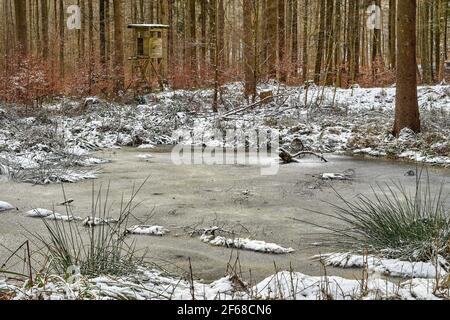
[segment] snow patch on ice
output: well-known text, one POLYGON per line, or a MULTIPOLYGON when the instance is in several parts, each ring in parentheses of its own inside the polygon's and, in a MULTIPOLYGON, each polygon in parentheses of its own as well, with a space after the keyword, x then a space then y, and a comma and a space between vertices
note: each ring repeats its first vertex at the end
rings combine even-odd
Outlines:
POLYGON ((295 250, 291 248, 285 248, 273 243, 267 243, 263 241, 253 240, 246 238, 228 238, 221 236, 217 236, 209 234, 203 234, 201 237, 201 241, 210 245, 236 249, 245 250, 264 253, 275 254, 286 254, 293 253, 295 250))
POLYGON ((159 236, 163 236, 170 232, 169 230, 161 226, 151 226, 138 225, 127 228, 127 233, 133 234, 136 235, 142 235, 159 236))
POLYGON ((9 203, 8 202, 0 201, 0 212, 3 212, 12 210, 17 209, 9 203))
POLYGON ((115 224, 119 222, 119 220, 114 218, 105 218, 91 217, 87 217, 82 221, 83 226, 89 227, 90 228, 98 226, 113 224, 115 224))
POLYGON ((76 221, 80 221, 83 219, 69 214, 61 214, 51 210, 39 208, 37 208, 29 211, 25 213, 25 216, 31 218, 38 218, 56 221, 63 221, 67 222, 76 221))

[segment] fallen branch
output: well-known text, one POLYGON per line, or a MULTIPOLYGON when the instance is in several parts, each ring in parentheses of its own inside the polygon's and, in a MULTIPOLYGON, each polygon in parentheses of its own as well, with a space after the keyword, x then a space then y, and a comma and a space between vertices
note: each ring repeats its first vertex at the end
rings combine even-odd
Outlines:
POLYGON ((283 162, 287 164, 292 163, 297 163, 301 162, 296 158, 307 155, 311 155, 316 157, 320 159, 322 161, 326 163, 329 161, 323 157, 323 156, 313 152, 309 151, 302 151, 297 153, 293 155, 286 150, 280 147, 279 152, 279 156, 283 162))

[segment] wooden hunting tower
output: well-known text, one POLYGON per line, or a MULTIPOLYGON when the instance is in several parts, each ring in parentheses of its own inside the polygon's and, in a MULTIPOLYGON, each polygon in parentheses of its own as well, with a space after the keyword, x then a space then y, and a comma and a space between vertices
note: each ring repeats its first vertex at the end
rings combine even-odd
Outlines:
POLYGON ((139 69, 141 76, 141 82, 145 84, 147 87, 151 87, 151 79, 147 76, 148 72, 148 67, 151 66, 153 72, 157 78, 159 84, 162 90, 165 82, 164 81, 159 70, 159 66, 163 63, 167 63, 164 56, 164 49, 168 45, 165 42, 164 32, 169 29, 169 25, 157 24, 129 24, 128 28, 134 30, 135 44, 135 54, 129 59, 133 61, 133 70, 139 69))

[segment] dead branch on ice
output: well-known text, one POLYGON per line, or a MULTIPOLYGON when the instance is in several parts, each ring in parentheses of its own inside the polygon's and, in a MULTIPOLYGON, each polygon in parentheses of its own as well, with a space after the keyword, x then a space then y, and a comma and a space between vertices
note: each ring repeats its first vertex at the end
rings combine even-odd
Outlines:
POLYGON ((323 156, 313 152, 307 151, 302 151, 297 153, 293 155, 289 152, 286 150, 280 147, 279 152, 279 156, 282 161, 286 164, 293 163, 297 163, 301 162, 296 158, 302 157, 300 156, 310 155, 314 156, 318 158, 322 161, 326 163, 329 161, 323 157, 323 156))

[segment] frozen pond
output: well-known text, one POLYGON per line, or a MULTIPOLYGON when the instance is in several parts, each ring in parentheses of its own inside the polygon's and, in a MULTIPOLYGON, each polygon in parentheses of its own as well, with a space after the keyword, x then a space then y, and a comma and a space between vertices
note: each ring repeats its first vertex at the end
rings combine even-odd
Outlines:
MULTIPOLYGON (((90 213, 93 183, 105 187, 111 181, 110 200, 118 207, 123 193, 129 194, 134 184, 138 185, 147 177, 151 177, 138 196, 138 201, 143 201, 134 214, 137 219, 129 224, 138 224, 146 220, 151 214, 150 224, 164 226, 172 231, 165 237, 135 236, 138 248, 149 248, 149 258, 157 264, 176 272, 178 267, 187 270, 190 257, 195 275, 206 280, 215 280, 225 274, 228 262, 234 263, 236 252, 226 248, 213 247, 201 242, 198 236, 190 237, 189 228, 219 226, 237 231, 239 235, 294 248, 296 253, 285 255, 269 255, 245 251, 239 253, 241 268, 246 277, 250 269, 254 280, 260 280, 275 272, 275 265, 280 270, 289 270, 290 266, 296 271, 311 275, 322 275, 323 271, 318 263, 308 259, 313 255, 330 252, 333 248, 322 247, 319 242, 313 247, 310 234, 321 230, 296 222, 292 218, 311 221, 328 226, 336 222, 303 210, 308 209, 326 212, 331 209, 323 201, 335 202, 336 197, 331 187, 316 177, 323 173, 337 173, 351 169, 356 172, 353 181, 334 181, 330 184, 348 199, 360 193, 370 194, 370 184, 399 181, 408 186, 414 186, 416 178, 405 175, 409 170, 415 170, 415 165, 405 163, 363 160, 328 155, 329 163, 321 163, 315 158, 305 159, 301 163, 281 166, 278 176, 261 176, 259 167, 253 166, 231 165, 224 166, 188 165, 174 166, 167 150, 144 150, 126 148, 118 150, 109 150, 96 154, 113 162, 102 166, 102 172, 97 180, 65 185, 66 196, 73 200, 74 214, 85 217, 90 213), (154 157, 146 159, 139 157, 146 154, 154 157)), ((39 233, 44 229, 41 221, 24 217, 24 212, 34 208, 52 209, 54 204, 57 211, 64 212, 64 207, 56 206, 64 200, 60 185, 37 186, 2 181, 0 185, 0 200, 7 201, 18 207, 19 211, 0 214, 0 241, 2 245, 13 250, 25 240, 26 230, 39 233)), ((447 183, 450 179, 450 170, 430 168, 429 172, 432 183, 438 186, 443 181, 447 183)), ((358 278, 362 272, 358 270, 330 270, 330 274, 358 278)), ((10 255, 5 248, 0 247, 0 264, 10 255)))

